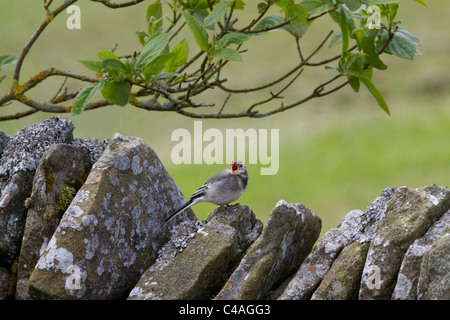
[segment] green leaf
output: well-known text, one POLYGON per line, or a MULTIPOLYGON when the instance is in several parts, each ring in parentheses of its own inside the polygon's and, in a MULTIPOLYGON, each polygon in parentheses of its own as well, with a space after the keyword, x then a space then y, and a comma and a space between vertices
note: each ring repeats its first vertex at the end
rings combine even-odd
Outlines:
POLYGON ((217 42, 217 46, 220 48, 223 48, 229 45, 230 43, 241 44, 249 39, 249 37, 247 34, 241 33, 229 33, 224 36, 217 42))
POLYGON ((390 111, 384 99, 381 94, 371 81, 363 77, 359 77, 360 81, 364 84, 377 101, 379 106, 389 115, 390 115, 390 111))
POLYGON ((358 29, 355 33, 359 49, 363 51, 366 57, 366 60, 369 64, 378 69, 383 70, 387 69, 387 67, 380 59, 376 49, 375 40, 375 33, 369 36, 365 34, 363 29, 358 29))
POLYGON ((414 1, 421 4, 426 7, 428 6, 423 2, 425 1, 422 0, 412 0, 414 1))
POLYGON ((214 56, 227 60, 236 61, 242 61, 242 58, 240 54, 235 49, 227 48, 218 48, 220 49, 216 50, 214 56))
POLYGON ((119 58, 112 52, 110 51, 104 50, 98 53, 98 57, 103 61, 104 60, 110 59, 119 60, 119 58))
MULTIPOLYGON (((416 47, 420 44, 420 41, 412 34, 408 31, 399 27, 394 33, 393 37, 387 46, 384 51, 402 58, 413 60, 414 56, 420 54, 416 47)), ((382 36, 382 42, 377 43, 380 48, 388 39, 388 35, 386 31, 382 36)))
POLYGON ((180 67, 186 63, 188 57, 189 51, 188 45, 186 39, 182 39, 170 52, 172 54, 172 58, 168 61, 165 67, 165 71, 168 72, 174 72, 180 67))
POLYGON ((123 71, 121 72, 127 73, 127 67, 119 60, 111 59, 107 59, 102 61, 102 66, 118 70, 119 71, 123 71))
POLYGON ((330 12, 330 17, 339 25, 341 25, 341 22, 342 14, 344 14, 347 25, 351 36, 351 34, 356 28, 355 24, 353 20, 352 15, 349 11, 345 6, 339 6, 338 9, 333 12, 330 12))
POLYGON ((161 3, 158 1, 152 4, 151 4, 147 7, 146 18, 148 25, 148 31, 150 35, 152 35, 161 30, 162 26, 162 7, 161 3))
MULTIPOLYGON (((237 10, 242 10, 244 9, 246 4, 245 3, 243 0, 238 0, 236 1, 235 2, 234 9, 237 10)), ((230 6, 234 3, 232 2, 227 6, 232 7, 230 6)))
POLYGON ((394 20, 397 14, 398 9, 399 5, 400 4, 391 4, 387 6, 388 13, 387 17, 388 17, 389 24, 391 27, 394 23, 394 20))
POLYGON ((329 46, 330 48, 342 42, 342 34, 341 30, 338 30, 331 40, 329 46))
POLYGON ((305 0, 300 3, 308 12, 310 16, 317 16, 333 8, 333 1, 331 0, 305 0))
POLYGON ((416 53, 416 45, 410 42, 406 39, 400 36, 396 35, 394 35, 394 36, 389 43, 385 50, 385 51, 393 54, 399 57, 407 59, 413 60, 414 57, 416 53))
POLYGON ((257 4, 258 13, 260 14, 262 13, 267 9, 268 5, 267 3, 263 2, 257 4))
POLYGON ((184 10, 180 10, 183 15, 189 28, 195 39, 200 49, 207 52, 209 48, 209 39, 208 34, 204 28, 197 21, 197 20, 184 10))
POLYGON ((168 54, 163 54, 159 56, 154 59, 147 65, 143 68, 142 73, 145 79, 148 81, 150 80, 151 76, 157 75, 162 71, 163 71, 166 65, 170 59, 174 56, 170 53, 166 53, 168 54))
MULTIPOLYGON (((198 21, 200 25, 204 26, 204 19, 208 16, 210 12, 205 9, 201 9, 203 10, 197 10, 191 15, 198 21)), ((208 29, 213 30, 214 30, 214 26, 210 26, 212 27, 208 27, 208 29)))
POLYGON ((95 95, 99 90, 101 90, 105 83, 104 81, 100 81, 95 84, 96 85, 91 85, 82 89, 77 95, 71 108, 71 113, 72 119, 73 119, 81 113, 89 102, 95 95))
POLYGON ((4 67, 10 64, 16 63, 18 59, 18 57, 17 56, 5 55, 4 56, 0 56, 0 70, 4 67))
POLYGON ((335 65, 325 65, 325 69, 332 69, 338 71, 340 74, 341 72, 341 71, 339 67, 335 65))
POLYGON ((361 7, 361 0, 343 0, 344 4, 351 10, 354 11, 361 7))
POLYGON ((102 96, 107 100, 117 105, 124 106, 129 102, 129 99, 131 90, 131 86, 129 82, 119 81, 107 81, 101 90, 102 96))
POLYGON ((102 72, 103 68, 102 62, 98 61, 90 60, 79 60, 80 63, 87 68, 98 73, 102 72))
POLYGON ((185 8, 188 9, 195 11, 208 8, 208 4, 207 0, 187 0, 179 1, 179 0, 175 2, 177 2, 185 8))
POLYGON ((286 29, 297 38, 302 37, 307 30, 309 26, 309 22, 307 20, 309 13, 302 5, 296 4, 294 2, 290 2, 283 10, 285 12, 286 18, 289 22, 289 28, 286 29))
MULTIPOLYGON (((276 26, 286 22, 286 20, 284 17, 277 15, 271 15, 262 19, 253 29, 253 31, 257 31, 262 30, 276 26)), ((265 33, 266 32, 262 32, 257 34, 255 35, 261 35, 265 33)))
POLYGON ((226 11, 227 7, 231 0, 222 0, 216 5, 215 5, 213 9, 209 15, 204 19, 204 23, 205 27, 207 27, 211 26, 219 21, 226 11))
POLYGON ((132 67, 133 62, 126 58, 121 58, 120 61, 125 69, 125 71, 124 71, 127 75, 131 75, 133 72, 133 65, 132 67))
POLYGON ((359 78, 356 77, 351 75, 347 75, 347 79, 348 79, 350 85, 355 92, 358 92, 360 87, 360 82, 359 78))
POLYGON ((368 4, 366 5, 379 4, 387 4, 398 3, 401 1, 399 0, 364 0, 364 3, 368 4))
POLYGON ((342 10, 340 16, 339 24, 341 29, 342 47, 342 57, 343 57, 347 54, 349 47, 350 28, 348 24, 347 19, 345 15, 345 10, 342 10))
POLYGON ((144 46, 146 42, 147 42, 150 37, 151 36, 147 33, 141 30, 137 30, 136 33, 136 34, 138 37, 139 42, 144 46))
POLYGON ((163 52, 168 44, 172 33, 164 33, 166 34, 161 34, 153 37, 148 40, 144 47, 135 64, 137 68, 141 68, 149 63, 163 52))
MULTIPOLYGON (((365 70, 365 55, 360 53, 352 53, 349 57, 347 61, 347 67, 349 71, 357 75, 357 76, 361 75, 366 77, 365 70)), ((370 66, 368 68, 372 69, 370 66)), ((371 79, 370 77, 367 79, 371 79)))
POLYGON ((154 3, 149 5, 147 8, 146 14, 146 18, 147 22, 150 22, 151 18, 153 17, 157 19, 160 19, 162 16, 162 6, 160 2, 161 1, 158 1, 154 3))
POLYGON ((420 45, 420 40, 415 36, 411 33, 405 29, 401 27, 398 27, 394 32, 395 35, 401 37, 415 45, 420 45))

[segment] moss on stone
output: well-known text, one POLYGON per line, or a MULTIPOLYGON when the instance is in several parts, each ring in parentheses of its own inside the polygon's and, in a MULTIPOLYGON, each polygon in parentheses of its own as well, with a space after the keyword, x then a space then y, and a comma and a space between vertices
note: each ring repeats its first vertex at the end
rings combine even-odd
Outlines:
POLYGON ((55 178, 45 158, 42 158, 42 167, 44 171, 45 176, 46 192, 46 193, 50 193, 55 183, 55 178))
POLYGON ((58 210, 63 210, 67 209, 74 198, 77 191, 74 186, 68 185, 60 189, 60 194, 58 198, 57 207, 58 210))

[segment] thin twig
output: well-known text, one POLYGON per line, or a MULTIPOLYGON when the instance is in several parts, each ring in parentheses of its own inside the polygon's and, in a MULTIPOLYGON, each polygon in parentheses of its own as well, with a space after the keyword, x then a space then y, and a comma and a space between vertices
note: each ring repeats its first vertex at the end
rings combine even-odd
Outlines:
POLYGON ((273 81, 258 87, 241 89, 234 89, 228 88, 219 83, 215 84, 221 89, 224 91, 231 93, 245 93, 257 91, 268 88, 277 84, 281 82, 301 68, 305 64, 301 63, 295 67, 291 70, 279 78, 273 81))
POLYGON ((91 0, 91 1, 100 3, 110 8, 115 9, 131 6, 135 5, 144 1, 146 0, 132 0, 128 2, 120 3, 114 3, 110 1, 106 0, 91 0))
POLYGON ((269 9, 271 5, 269 2, 266 7, 259 15, 256 19, 252 20, 250 24, 243 28, 238 31, 239 32, 244 32, 249 33, 251 28, 262 19, 269 9))
POLYGON ((305 60, 302 53, 299 41, 301 39, 297 37, 296 38, 296 45, 299 56, 302 63, 305 63, 305 60))
POLYGON ((378 52, 378 55, 382 54, 389 44, 393 38, 394 37, 394 33, 392 31, 390 26, 388 30, 389 36, 388 40, 383 44, 383 45, 378 52))
POLYGON ((13 86, 18 85, 20 72, 22 67, 23 61, 33 45, 48 25, 52 22, 55 17, 69 6, 78 1, 76 0, 67 0, 60 6, 54 10, 51 14, 47 14, 45 19, 38 28, 33 34, 23 49, 17 61, 13 77, 13 86))
POLYGON ((317 54, 324 45, 329 38, 330 38, 334 31, 332 29, 326 36, 316 49, 305 59, 309 61, 315 54, 317 54))
POLYGON ((4 116, 0 116, 0 121, 2 121, 18 119, 28 116, 39 111, 40 110, 35 109, 31 109, 26 111, 4 116))
POLYGON ((295 82, 297 78, 301 75, 304 69, 301 69, 284 87, 275 94, 271 92, 270 91, 271 97, 265 100, 255 103, 247 109, 247 112, 252 112, 252 111, 254 108, 255 107, 269 102, 275 99, 281 99, 280 95, 295 82))
POLYGON ((228 31, 229 29, 230 24, 232 16, 233 15, 236 3, 236 0, 234 0, 231 5, 230 12, 226 20, 226 22, 224 28, 225 31, 228 31))
POLYGON ((220 109, 218 113, 219 115, 223 113, 222 112, 224 109, 231 96, 230 92, 229 95, 228 93, 223 103, 221 108, 220 109))
POLYGON ((53 101, 58 97, 58 96, 62 90, 68 78, 69 77, 65 77, 65 78, 63 82, 52 99, 50 100, 53 101))

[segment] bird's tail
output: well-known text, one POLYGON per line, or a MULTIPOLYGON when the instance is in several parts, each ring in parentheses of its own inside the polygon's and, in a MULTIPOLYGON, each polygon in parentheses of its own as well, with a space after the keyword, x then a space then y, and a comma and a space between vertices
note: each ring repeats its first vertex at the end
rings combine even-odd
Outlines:
POLYGON ((168 221, 174 216, 188 208, 194 204, 192 199, 191 199, 173 213, 166 219, 166 223, 168 221))

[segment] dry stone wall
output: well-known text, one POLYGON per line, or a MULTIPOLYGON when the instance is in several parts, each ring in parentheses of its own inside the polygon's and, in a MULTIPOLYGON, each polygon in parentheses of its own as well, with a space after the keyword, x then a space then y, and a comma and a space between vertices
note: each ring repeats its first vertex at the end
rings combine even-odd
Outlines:
POLYGON ((0 299, 127 299, 134 300, 157 299, 277 299, 281 300, 306 299, 450 299, 450 189, 435 185, 419 188, 387 188, 364 211, 353 210, 346 214, 339 225, 320 236, 322 220, 302 204, 290 203, 280 200, 274 207, 265 225, 259 220, 248 206, 236 204, 228 208, 218 208, 204 221, 199 221, 190 208, 166 223, 166 217, 185 201, 183 195, 153 150, 142 139, 116 134, 111 140, 73 139, 73 124, 67 119, 53 118, 25 128, 12 137, 0 131, 0 299))

